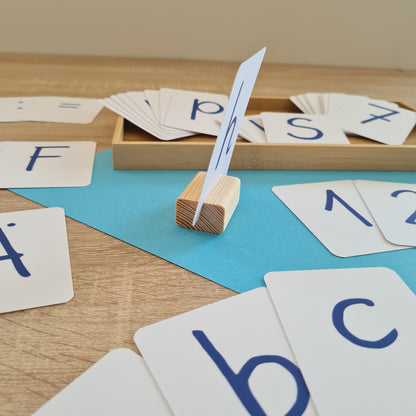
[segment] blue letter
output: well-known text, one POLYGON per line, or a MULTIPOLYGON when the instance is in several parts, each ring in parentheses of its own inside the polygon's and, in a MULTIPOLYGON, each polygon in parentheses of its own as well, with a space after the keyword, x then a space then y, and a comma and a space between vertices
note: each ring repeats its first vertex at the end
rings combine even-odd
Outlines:
POLYGON ((370 341, 361 339, 355 336, 345 327, 344 320, 344 313, 345 309, 351 305, 356 304, 364 304, 368 306, 374 306, 374 303, 370 300, 366 299, 354 298, 352 299, 348 299, 341 301, 335 305, 332 315, 332 320, 335 327, 340 334, 345 338, 351 342, 357 345, 362 347, 379 349, 384 348, 392 344, 396 340, 398 333, 396 329, 394 329, 388 334, 383 338, 377 341, 370 341))
MULTIPOLYGON (((414 211, 412 215, 407 218, 405 222, 411 224, 416 224, 416 211, 414 211)), ((416 192, 415 191, 407 190, 397 190, 392 193, 391 196, 397 198, 399 194, 406 192, 415 193, 416 195, 416 192)))
MULTIPOLYGON (((17 253, 12 246, 6 236, 2 229, 0 227, 0 242, 6 252, 6 255, 0 256, 0 260, 11 260, 16 270, 20 276, 25 277, 29 277, 30 275, 29 271, 25 267, 23 263, 20 258, 24 255, 21 253, 17 253)), ((6 224, 10 227, 15 226, 15 223, 6 224)))
POLYGON ((261 364, 268 363, 275 363, 280 365, 288 371, 294 378, 297 386, 298 392, 296 400, 294 404, 287 414, 288 416, 302 415, 306 409, 309 399, 309 393, 300 370, 290 361, 283 357, 275 355, 266 355, 253 357, 246 362, 238 373, 234 373, 220 353, 216 349, 202 330, 193 330, 193 334, 203 348, 214 362, 227 380, 250 415, 261 416, 265 416, 265 413, 251 392, 249 385, 249 378, 256 367, 261 364))
POLYGON ((392 121, 387 118, 388 117, 397 114, 399 114, 399 111, 392 110, 388 108, 383 107, 375 104, 369 103, 367 103, 371 106, 386 110, 390 112, 383 114, 379 116, 375 115, 370 113, 370 114, 372 117, 372 118, 365 120, 361 122, 362 124, 366 123, 379 119, 389 122, 392 121))
POLYGON ((314 137, 305 137, 297 136, 291 133, 286 133, 290 136, 298 139, 309 140, 316 140, 322 137, 323 135, 322 131, 312 127, 298 125, 294 124, 294 121, 299 120, 305 120, 309 122, 313 121, 310 119, 305 118, 301 117, 295 117, 297 118, 292 118, 288 120, 287 121, 288 124, 294 127, 298 127, 302 128, 316 131, 316 133, 314 137))
POLYGON ((253 120, 249 119, 251 120, 247 120, 251 123, 258 128, 264 132, 265 131, 264 127, 263 127, 257 123, 253 120))
POLYGON ((371 228, 372 224, 368 221, 350 206, 336 194, 331 190, 327 189, 329 190, 326 190, 327 199, 326 201, 325 210, 330 211, 332 210, 333 206, 333 199, 335 199, 339 202, 349 211, 355 216, 365 225, 371 228))
POLYGON ((34 165, 36 160, 39 158, 53 158, 62 157, 57 155, 41 156, 40 155, 41 150, 45 148, 68 148, 71 146, 35 146, 35 151, 31 157, 30 155, 30 161, 26 169, 28 171, 32 171, 34 165))
POLYGON ((191 120, 195 120, 197 111, 200 111, 206 114, 216 114, 220 113, 225 109, 220 104, 210 101, 205 101, 199 102, 199 100, 197 99, 195 99, 193 105, 191 116, 191 120), (218 106, 218 109, 216 111, 210 112, 203 111, 199 106, 203 104, 213 104, 217 106, 218 106))

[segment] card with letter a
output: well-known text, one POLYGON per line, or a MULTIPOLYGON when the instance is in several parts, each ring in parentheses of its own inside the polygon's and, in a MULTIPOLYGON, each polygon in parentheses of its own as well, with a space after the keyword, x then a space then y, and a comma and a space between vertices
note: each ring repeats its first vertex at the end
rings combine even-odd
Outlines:
POLYGON ((145 361, 174 413, 183 416, 205 415, 282 414, 317 415, 315 409, 299 368, 294 360, 290 347, 266 288, 259 288, 140 329, 136 333, 134 339, 145 361))
POLYGON ((33 414, 33 416, 82 416, 112 416, 116 415, 131 416, 141 415, 168 416, 172 414, 144 362, 142 358, 128 349, 120 348, 111 351, 33 414))
POLYGON ((268 273, 264 278, 296 358, 301 368, 319 414, 323 416, 380 415, 416 415, 416 401, 414 397, 416 362, 414 356, 416 348, 416 297, 395 272, 386 268, 363 268, 359 269, 347 269, 277 272, 268 273))
POLYGON ((0 313, 32 308, 67 302, 73 297, 73 288, 64 211, 61 207, 40 209, 0 214, 0 313))
POLYGON ((0 188, 21 188, 44 187, 61 187, 86 186, 91 183, 92 174, 95 155, 96 143, 88 141, 83 142, 6 142, 0 153, 0 188))

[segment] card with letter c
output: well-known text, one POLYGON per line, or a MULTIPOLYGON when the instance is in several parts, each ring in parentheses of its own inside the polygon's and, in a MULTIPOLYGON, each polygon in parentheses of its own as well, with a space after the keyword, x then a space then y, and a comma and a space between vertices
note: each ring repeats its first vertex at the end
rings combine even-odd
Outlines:
POLYGON ((282 414, 317 415, 315 409, 299 368, 294 360, 290 347, 266 288, 259 288, 140 329, 136 333, 134 339, 145 361, 174 413, 183 416, 205 415, 282 414))
POLYGON ((320 416, 380 415, 416 415, 416 402, 414 398, 414 380, 416 372, 416 361, 414 357, 416 346, 416 297, 394 271, 386 268, 353 269, 271 272, 265 276, 266 283, 296 358, 301 368, 320 416))

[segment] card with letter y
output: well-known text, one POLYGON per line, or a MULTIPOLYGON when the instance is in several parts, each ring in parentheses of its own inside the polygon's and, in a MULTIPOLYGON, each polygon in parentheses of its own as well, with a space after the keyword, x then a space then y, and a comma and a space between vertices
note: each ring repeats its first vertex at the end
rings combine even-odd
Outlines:
POLYGON ((416 401, 414 397, 414 383, 416 371, 416 361, 414 357, 416 346, 416 297, 393 270, 385 268, 364 268, 360 269, 346 269, 276 272, 268 273, 264 278, 296 358, 303 373, 318 411, 321 416, 380 415, 416 415, 416 401))

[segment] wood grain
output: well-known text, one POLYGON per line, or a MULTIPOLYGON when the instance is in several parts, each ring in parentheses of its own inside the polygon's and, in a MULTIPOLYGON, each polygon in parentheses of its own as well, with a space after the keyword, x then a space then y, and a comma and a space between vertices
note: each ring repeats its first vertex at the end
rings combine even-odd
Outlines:
MULTIPOLYGON (((29 415, 110 350, 119 347, 126 347, 136 351, 132 335, 140 327, 230 296, 233 292, 203 278, 73 220, 67 219, 68 235, 75 295, 73 300, 66 304, 10 313, 0 315, 0 415, 29 415)), ((238 63, 221 63, 89 57, 0 54, 0 96, 53 95, 71 97, 90 97, 103 98, 115 93, 161 87, 180 88, 229 94, 238 63)), ((264 64, 252 95, 267 97, 283 97, 306 92, 341 92, 366 95, 376 98, 399 101, 416 108, 416 71, 314 67, 264 64)), ((109 148, 117 116, 105 108, 91 125, 77 125, 27 122, 17 123, 0 123, 0 140, 95 140, 99 151, 109 148)), ((6 190, 0 190, 0 212, 9 212, 36 208, 40 206, 6 190)))

